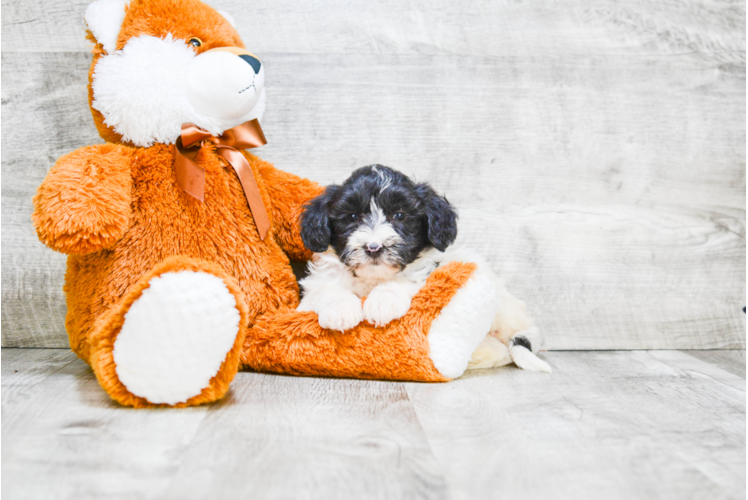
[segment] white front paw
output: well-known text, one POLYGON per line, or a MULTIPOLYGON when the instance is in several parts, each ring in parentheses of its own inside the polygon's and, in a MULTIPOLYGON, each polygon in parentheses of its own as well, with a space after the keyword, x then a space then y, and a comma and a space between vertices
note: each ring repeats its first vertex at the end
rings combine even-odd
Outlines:
POLYGON ((363 312, 360 299, 354 295, 350 295, 344 297, 337 301, 320 309, 318 313, 318 319, 320 326, 326 329, 337 330, 342 332, 350 329, 358 325, 364 318, 363 312))
POLYGON ((394 320, 404 316, 410 308, 411 300, 409 295, 399 292, 395 287, 380 286, 373 289, 365 301, 363 308, 364 319, 372 323, 376 326, 383 326, 394 320))

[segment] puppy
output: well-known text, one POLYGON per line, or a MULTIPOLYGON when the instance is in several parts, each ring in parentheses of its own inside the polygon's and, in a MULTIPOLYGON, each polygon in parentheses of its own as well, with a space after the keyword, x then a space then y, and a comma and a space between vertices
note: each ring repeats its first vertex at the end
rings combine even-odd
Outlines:
MULTIPOLYGON (((487 263, 470 251, 450 247, 457 237, 457 214, 449 202, 424 183, 415 183, 401 173, 385 166, 371 165, 357 170, 341 185, 332 185, 306 206, 301 218, 301 235, 305 246, 315 253, 309 265, 309 275, 299 282, 304 294, 298 310, 316 312, 323 328, 345 331, 365 320, 377 326, 382 326, 406 314, 415 295, 424 285, 429 275, 439 266, 452 261, 474 262, 488 269, 487 263)), ((499 294, 500 304, 490 331, 473 355, 469 368, 486 368, 504 365, 513 361, 524 369, 551 372, 550 366, 533 354, 541 347, 542 339, 526 312, 524 303, 513 297, 495 274, 491 273, 499 294)))

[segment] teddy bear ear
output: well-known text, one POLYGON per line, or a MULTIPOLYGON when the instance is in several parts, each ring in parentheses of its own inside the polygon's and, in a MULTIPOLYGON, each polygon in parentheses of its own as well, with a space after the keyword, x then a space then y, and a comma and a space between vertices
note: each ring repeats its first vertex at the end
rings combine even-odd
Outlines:
POLYGON ((87 7, 85 15, 85 21, 89 29, 98 42, 101 43, 105 51, 110 54, 116 50, 117 39, 125 16, 125 9, 127 2, 123 0, 96 0, 87 7))
POLYGON ((236 28, 235 20, 234 20, 233 16, 226 11, 224 10, 217 10, 218 13, 227 20, 232 27, 236 28))

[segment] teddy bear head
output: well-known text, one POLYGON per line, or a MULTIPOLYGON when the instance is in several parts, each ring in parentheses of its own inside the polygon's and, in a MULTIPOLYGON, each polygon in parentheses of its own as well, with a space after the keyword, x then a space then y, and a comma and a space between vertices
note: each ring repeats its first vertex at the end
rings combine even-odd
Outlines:
POLYGON ((216 135, 252 119, 261 119, 265 107, 264 68, 259 59, 245 49, 231 18, 196 0, 96 0, 87 8, 85 16, 90 38, 96 43, 92 65, 89 74, 89 104, 100 135, 109 142, 120 142, 145 147, 158 143, 171 144, 179 137, 182 123, 190 122, 216 135))

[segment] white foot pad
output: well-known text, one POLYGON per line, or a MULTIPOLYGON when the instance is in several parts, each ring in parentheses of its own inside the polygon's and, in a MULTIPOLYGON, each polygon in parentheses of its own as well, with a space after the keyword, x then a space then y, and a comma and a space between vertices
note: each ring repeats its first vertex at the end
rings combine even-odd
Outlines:
POLYGON ((113 355, 118 378, 130 392, 155 404, 177 404, 196 396, 207 386, 220 367, 234 343, 239 330, 240 314, 236 306, 236 299, 221 279, 210 274, 192 271, 169 272, 153 279, 125 315, 124 324, 115 341, 113 355))

